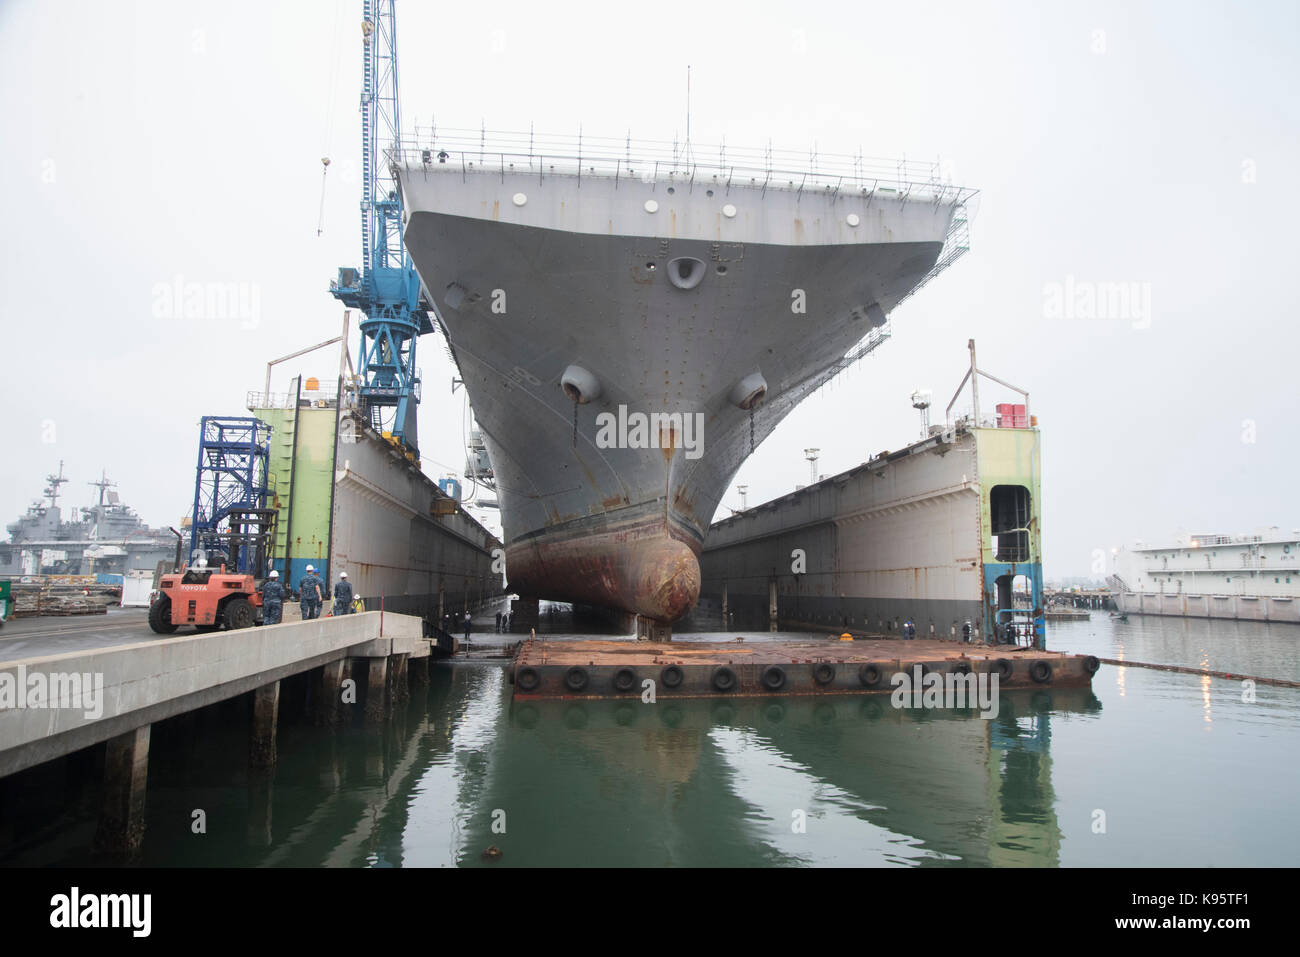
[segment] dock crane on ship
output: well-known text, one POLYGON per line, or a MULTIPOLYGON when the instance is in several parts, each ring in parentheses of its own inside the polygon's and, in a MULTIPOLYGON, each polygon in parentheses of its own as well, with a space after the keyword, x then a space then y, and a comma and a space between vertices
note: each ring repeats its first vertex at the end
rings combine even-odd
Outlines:
POLYGON ((421 281, 402 240, 403 210, 400 190, 383 153, 389 146, 395 152, 401 150, 401 135, 394 0, 363 0, 363 85, 360 104, 362 121, 362 196, 360 204, 362 235, 362 267, 339 267, 337 279, 330 282, 330 294, 363 314, 356 391, 361 409, 372 427, 418 462, 417 411, 420 395, 420 377, 415 363, 417 338, 433 330, 429 304, 422 294, 421 281))

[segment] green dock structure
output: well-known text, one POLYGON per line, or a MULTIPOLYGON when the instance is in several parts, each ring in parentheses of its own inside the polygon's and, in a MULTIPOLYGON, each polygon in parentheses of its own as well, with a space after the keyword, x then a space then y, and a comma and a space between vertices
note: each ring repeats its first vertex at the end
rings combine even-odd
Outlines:
MULTIPOLYGON (((311 564, 330 588, 344 571, 368 610, 386 610, 418 616, 432 624, 476 610, 504 593, 503 577, 491 569, 503 545, 423 472, 410 449, 373 430, 354 405, 354 393, 344 388, 325 392, 315 379, 296 381, 286 394, 252 393, 248 401, 248 410, 271 427, 268 506, 278 511, 271 564, 294 589, 311 564)), ((286 618, 292 618, 293 608, 286 605, 286 618)))

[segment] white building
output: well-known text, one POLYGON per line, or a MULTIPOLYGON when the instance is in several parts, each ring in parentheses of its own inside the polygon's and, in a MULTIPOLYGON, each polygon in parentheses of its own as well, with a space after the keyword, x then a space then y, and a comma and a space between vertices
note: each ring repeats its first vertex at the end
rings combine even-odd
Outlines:
POLYGON ((1120 610, 1132 613, 1270 621, 1300 622, 1300 529, 1284 535, 1276 526, 1241 535, 1209 534, 1185 535, 1168 545, 1136 545, 1117 554, 1115 574, 1110 581, 1120 610))

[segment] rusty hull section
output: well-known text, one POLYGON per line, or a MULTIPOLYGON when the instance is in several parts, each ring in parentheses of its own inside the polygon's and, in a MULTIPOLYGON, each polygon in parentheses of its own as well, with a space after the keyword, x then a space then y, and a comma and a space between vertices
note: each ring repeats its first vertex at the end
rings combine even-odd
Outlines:
POLYGON ((522 595, 608 607, 664 622, 677 621, 693 607, 700 593, 699 543, 694 537, 675 528, 660 514, 620 521, 590 520, 530 537, 507 546, 506 563, 510 588, 522 595))
POLYGON ((971 674, 998 672, 1000 690, 1089 687, 1097 659, 1021 647, 969 645, 947 641, 880 639, 845 641, 823 639, 793 640, 763 640, 756 637, 752 640, 659 642, 583 639, 556 640, 530 639, 520 644, 509 671, 516 699, 640 697, 646 679, 654 680, 656 697, 701 697, 893 693, 890 676, 921 666, 924 673, 971 674))

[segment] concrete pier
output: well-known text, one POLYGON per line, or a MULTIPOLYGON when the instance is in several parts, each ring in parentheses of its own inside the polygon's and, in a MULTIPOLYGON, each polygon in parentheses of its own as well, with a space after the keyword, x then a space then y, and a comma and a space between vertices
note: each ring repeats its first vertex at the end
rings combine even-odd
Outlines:
POLYGON ((127 734, 156 722, 256 691, 282 679, 353 658, 384 663, 391 655, 428 656, 429 646, 419 618, 386 613, 381 638, 379 612, 358 614, 236 630, 196 634, 0 662, 0 683, 23 692, 17 705, 0 709, 0 777, 127 734), (32 687, 67 689, 57 702, 29 693, 32 687))
POLYGON ((150 731, 150 726, 146 725, 109 739, 106 744, 102 807, 95 839, 95 850, 106 855, 129 857, 139 851, 145 828, 146 796, 150 731))
POLYGON ((339 722, 342 712, 342 684, 344 676, 345 662, 342 658, 325 664, 319 670, 312 703, 312 720, 315 725, 321 727, 331 727, 339 722))
POLYGON ((404 654, 393 655, 390 666, 389 697, 390 705, 394 708, 409 701, 410 696, 408 678, 409 656, 404 654))
POLYGON ((408 659, 409 686, 413 686, 417 688, 427 688, 430 683, 430 664, 433 656, 417 657, 408 659))
POLYGON ((382 722, 387 710, 387 690, 388 662, 386 658, 371 658, 368 663, 367 682, 367 690, 364 719, 368 723, 382 722))
MULTIPOLYGON (((83 768, 98 756, 86 749, 104 743, 103 783, 94 851, 114 863, 128 863, 137 857, 145 837, 150 741, 154 723, 168 722, 159 733, 175 740, 177 731, 167 719, 181 719, 181 737, 202 750, 207 722, 227 724, 251 712, 248 752, 248 842, 265 847, 272 843, 273 790, 280 718, 332 725, 357 713, 342 701, 347 677, 366 683, 365 718, 378 725, 394 714, 391 703, 408 701, 412 666, 416 683, 427 685, 431 645, 420 618, 388 613, 375 612, 252 628, 144 640, 107 647, 94 646, 0 662, 4 706, 0 708, 0 778, 71 755, 64 768, 83 768)), ((325 757, 322 778, 337 783, 344 775, 339 752, 333 747, 325 757)), ((17 779, 0 788, 0 801, 9 803, 22 781, 17 779)), ((393 729, 381 727, 371 733, 387 734, 393 729)), ((8 816, 0 813, 0 834, 8 816)))
POLYGON ((276 745, 280 692, 280 682, 276 680, 253 691, 253 712, 250 739, 250 765, 254 768, 269 768, 274 766, 277 757, 276 745))

